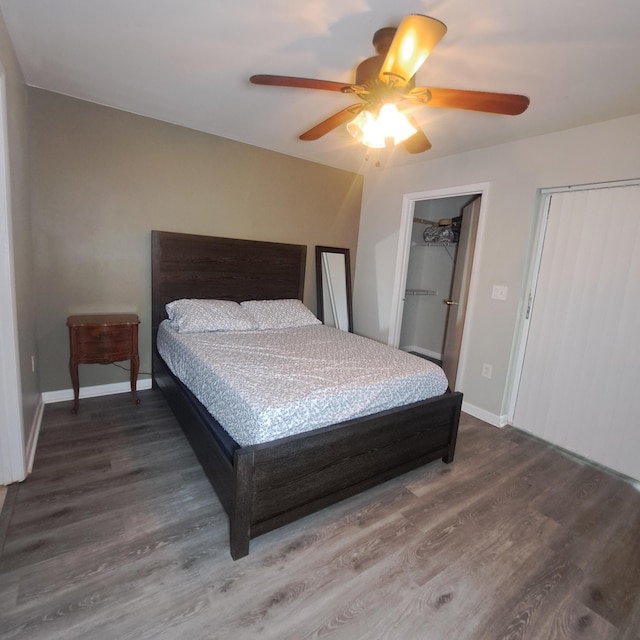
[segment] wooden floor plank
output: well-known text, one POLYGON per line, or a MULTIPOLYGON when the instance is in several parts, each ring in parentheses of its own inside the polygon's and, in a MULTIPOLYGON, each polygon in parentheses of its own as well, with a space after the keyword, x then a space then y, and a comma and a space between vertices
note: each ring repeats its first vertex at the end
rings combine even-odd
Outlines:
POLYGON ((511 428, 497 429, 463 413, 455 460, 450 466, 438 461, 253 540, 250 555, 235 562, 229 556, 228 519, 159 391, 141 391, 142 404, 134 407, 129 394, 82 400, 78 417, 70 416, 70 402, 46 406, 33 473, 25 482, 10 488, 0 519, 0 640, 83 639, 104 640, 246 639, 300 640, 311 637, 338 640, 493 640, 519 638, 530 640, 640 640, 640 493, 624 479, 511 428))

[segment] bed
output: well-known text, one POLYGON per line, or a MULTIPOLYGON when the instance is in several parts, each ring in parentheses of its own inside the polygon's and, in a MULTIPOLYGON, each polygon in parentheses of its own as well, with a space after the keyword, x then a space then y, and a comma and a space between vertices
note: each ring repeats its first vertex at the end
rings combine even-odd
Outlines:
POLYGON ((213 299, 234 301, 295 299, 302 300, 307 246, 214 237, 152 230, 152 362, 153 384, 162 391, 181 426, 229 518, 231 557, 236 560, 248 554, 251 539, 434 460, 453 461, 463 394, 448 391, 435 397, 258 444, 241 445, 226 432, 197 398, 172 372, 158 352, 157 337, 161 324, 167 317, 166 304, 181 299, 213 299))

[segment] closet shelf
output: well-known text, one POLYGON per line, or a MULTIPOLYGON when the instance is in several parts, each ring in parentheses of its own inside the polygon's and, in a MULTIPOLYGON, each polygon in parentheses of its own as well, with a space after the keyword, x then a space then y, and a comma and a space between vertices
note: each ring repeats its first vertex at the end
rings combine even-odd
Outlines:
POLYGON ((458 244, 456 241, 437 241, 433 242, 412 242, 411 245, 414 246, 426 247, 431 246, 445 246, 445 247, 458 244))
POLYGON ((433 296, 438 295, 438 292, 433 290, 423 289, 406 289, 405 294, 408 295, 428 295, 433 296))

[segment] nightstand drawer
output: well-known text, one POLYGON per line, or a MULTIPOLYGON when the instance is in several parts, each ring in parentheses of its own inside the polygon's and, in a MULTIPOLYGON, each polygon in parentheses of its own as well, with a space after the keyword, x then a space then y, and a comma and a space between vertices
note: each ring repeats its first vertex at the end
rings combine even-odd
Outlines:
POLYGON ((129 359, 133 354, 133 350, 131 336, 129 336, 127 340, 115 342, 107 339, 103 340, 98 339, 91 341, 78 341, 76 348, 76 357, 79 361, 89 359, 101 359, 108 358, 114 361, 129 359))
POLYGON ((97 346, 107 343, 114 345, 118 343, 124 343, 131 344, 132 331, 130 326, 123 325, 121 326, 87 326, 76 328, 78 344, 80 345, 91 344, 97 346))

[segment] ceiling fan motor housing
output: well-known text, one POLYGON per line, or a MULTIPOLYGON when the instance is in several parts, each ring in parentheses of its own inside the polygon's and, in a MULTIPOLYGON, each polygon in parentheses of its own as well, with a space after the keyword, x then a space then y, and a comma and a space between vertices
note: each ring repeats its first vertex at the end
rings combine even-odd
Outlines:
POLYGON ((377 78, 379 73, 397 30, 397 27, 385 27, 375 31, 372 41, 377 55, 366 59, 356 67, 355 84, 361 86, 377 78))
POLYGON ((385 27, 375 31, 372 42, 376 51, 379 55, 386 55, 397 31, 397 27, 385 27))

